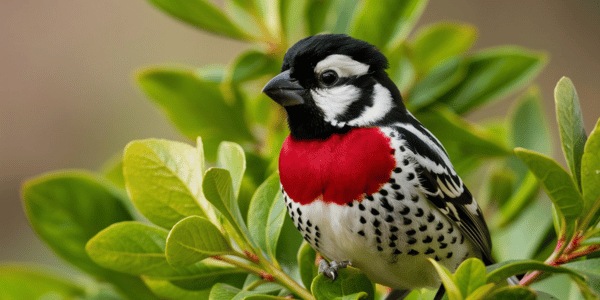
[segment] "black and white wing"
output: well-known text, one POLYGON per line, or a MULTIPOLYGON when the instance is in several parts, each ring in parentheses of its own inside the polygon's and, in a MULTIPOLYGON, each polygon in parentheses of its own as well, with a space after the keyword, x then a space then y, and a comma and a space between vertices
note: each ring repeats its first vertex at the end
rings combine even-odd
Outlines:
POLYGON ((414 153, 415 168, 422 188, 426 198, 438 208, 444 215, 456 223, 461 232, 467 236, 481 252, 485 264, 492 264, 491 251, 491 240, 488 229, 479 206, 454 170, 444 149, 436 138, 419 123, 416 121, 397 127, 398 132, 407 143, 407 147, 414 153))

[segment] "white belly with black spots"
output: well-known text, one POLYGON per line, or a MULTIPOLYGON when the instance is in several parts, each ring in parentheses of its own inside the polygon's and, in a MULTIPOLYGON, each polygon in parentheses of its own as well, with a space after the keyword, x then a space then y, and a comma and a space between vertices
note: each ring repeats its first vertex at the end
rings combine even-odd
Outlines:
POLYGON ((411 153, 403 144, 403 140, 391 139, 398 167, 393 170, 390 180, 377 192, 359 201, 351 201, 344 205, 323 202, 318 199, 306 205, 297 204, 283 192, 288 212, 294 223, 303 236, 317 251, 330 260, 342 261, 347 260, 351 261, 352 265, 362 270, 373 281, 391 287, 403 289, 411 289, 425 287, 435 288, 439 286, 439 280, 428 258, 435 259, 451 270, 455 269, 466 257, 479 255, 473 251, 473 246, 445 216, 426 199, 411 162, 411 153))

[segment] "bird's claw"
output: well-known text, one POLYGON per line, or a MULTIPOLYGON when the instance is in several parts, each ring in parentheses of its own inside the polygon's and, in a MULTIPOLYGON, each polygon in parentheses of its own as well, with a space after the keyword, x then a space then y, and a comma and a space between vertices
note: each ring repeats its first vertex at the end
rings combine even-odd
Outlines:
POLYGON ((335 261, 332 261, 328 263, 325 259, 322 259, 319 263, 319 265, 318 272, 331 279, 331 280, 335 280, 337 277, 337 271, 342 268, 346 268, 346 267, 351 265, 351 261, 343 261, 339 262, 335 261))

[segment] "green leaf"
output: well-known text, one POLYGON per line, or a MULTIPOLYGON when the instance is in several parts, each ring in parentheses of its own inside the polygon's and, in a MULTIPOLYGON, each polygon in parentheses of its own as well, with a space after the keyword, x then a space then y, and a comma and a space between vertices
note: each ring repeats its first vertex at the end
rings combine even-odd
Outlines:
POLYGON ((466 300, 474 300, 487 299, 485 298, 495 286, 495 284, 491 283, 489 283, 482 286, 481 286, 470 293, 465 299, 466 300))
POLYGON ((229 142, 222 142, 219 146, 218 150, 217 159, 217 167, 228 170, 230 175, 232 179, 232 184, 234 193, 234 197, 237 199, 239 195, 240 188, 242 181, 246 168, 246 160, 244 151, 241 146, 235 143, 229 142))
POLYGON ((194 139, 198 136, 202 136, 208 154, 215 153, 219 142, 226 139, 236 142, 252 141, 254 139, 247 125, 244 115, 244 109, 241 102, 230 103, 226 101, 218 82, 212 82, 198 76, 194 71, 182 69, 150 68, 138 73, 137 82, 148 97, 163 109, 171 120, 180 131, 189 138, 194 139))
POLYGON ((487 278, 487 283, 499 283, 512 276, 525 273, 529 271, 534 271, 534 270, 546 272, 554 274, 567 274, 576 278, 583 279, 583 277, 577 273, 566 268, 560 267, 556 267, 545 264, 543 262, 531 260, 520 260, 516 261, 506 261, 493 265, 493 270, 488 273, 487 278))
POLYGON ((232 38, 236 39, 247 40, 252 39, 242 29, 238 27, 218 8, 206 0, 149 0, 149 2, 165 12, 178 19, 203 30, 232 38))
POLYGON ((334 281, 326 277, 322 274, 319 274, 313 281, 311 287, 311 291, 317 300, 338 299, 344 299, 340 297, 349 296, 358 293, 364 292, 368 295, 364 299, 374 299, 375 292, 373 285, 367 277, 357 269, 350 267, 338 270, 338 278, 334 281))
POLYGON ((205 172, 203 183, 203 188, 206 199, 226 218, 240 236, 248 237, 249 234, 242 216, 240 212, 237 200, 234 195, 231 176, 227 170, 216 168, 210 168, 205 172))
POLYGON ((196 216, 191 216, 182 220, 173 226, 168 236, 166 243, 166 257, 168 262, 174 266, 187 266, 209 257, 228 254, 233 251, 229 243, 218 228, 208 220, 204 218, 196 216))
POLYGON ((481 260, 474 258, 470 258, 461 263, 454 274, 454 278, 457 285, 460 290, 461 294, 466 297, 466 296, 471 294, 477 289, 482 286, 486 284, 486 270, 485 266, 481 260))
POLYGON ((332 0, 309 0, 305 10, 304 15, 306 20, 304 23, 306 24, 308 33, 310 35, 314 35, 325 31, 325 27, 328 14, 332 5, 336 1, 332 0))
POLYGON ((449 300, 459 300, 463 299, 463 295, 461 293, 461 288, 457 284, 454 277, 447 268, 446 268, 433 259, 429 259, 429 260, 435 268, 439 276, 446 291, 447 297, 448 295, 449 300))
MULTIPOLYGON (((305 16, 302 12, 307 11, 307 6, 310 2, 310 0, 279 0, 279 13, 280 19, 281 35, 286 42, 292 43, 306 36, 305 27, 305 16)), ((286 44, 283 44, 285 48, 286 44)))
POLYGON ((208 288, 215 282, 235 274, 244 273, 242 271, 217 261, 208 260, 183 268, 175 268, 168 263, 165 254, 168 231, 163 229, 136 222, 121 222, 110 226, 99 233, 88 242, 86 249, 90 257, 98 264, 111 269, 126 273, 160 279, 167 279, 172 281, 192 279, 207 285, 203 288, 208 288))
POLYGON ((486 50, 475 54, 467 59, 467 75, 461 83, 446 94, 441 100, 447 104, 457 113, 462 114, 493 100, 505 96, 526 84, 537 75, 546 62, 546 55, 515 47, 501 47, 486 50))
MULTIPOLYGON (((532 172, 527 172, 527 174, 519 186, 515 193, 510 196, 501 207, 501 212, 498 216, 497 227, 504 227, 508 225, 518 218, 533 201, 535 200, 539 190, 539 184, 532 172)), ((492 186, 497 186, 498 181, 492 181, 492 186)))
POLYGON ((327 26, 326 31, 333 33, 343 33, 347 34, 351 25, 352 20, 357 11, 358 6, 355 0, 338 0, 334 2, 334 7, 329 10, 336 12, 335 17, 331 18, 333 22, 332 22, 331 26, 327 26))
POLYGON ((169 228, 183 218, 193 215, 207 216, 198 203, 202 196, 202 169, 203 165, 197 149, 184 143, 164 140, 150 139, 146 140, 134 141, 128 144, 124 151, 123 168, 127 190, 137 209, 152 222, 165 228, 169 228))
POLYGON ((564 216, 568 220, 572 220, 580 216, 583 208, 583 201, 582 197, 569 174, 555 161, 545 155, 532 151, 521 148, 516 148, 515 153, 528 167, 531 171, 541 183, 553 202, 564 216))
POLYGON ((86 172, 74 171, 65 171, 40 176, 25 183, 22 192, 26 213, 35 231, 52 249, 58 255, 79 268, 93 275, 116 285, 120 292, 131 297, 151 296, 149 291, 138 278, 114 272, 101 267, 91 260, 87 254, 85 248, 87 241, 104 228, 119 221, 130 220, 131 216, 122 202, 118 192, 112 190, 96 176, 86 172))
POLYGON ((166 280, 157 279, 146 277, 144 279, 145 284, 149 287, 152 292, 162 299, 194 300, 203 299, 207 299, 211 290, 208 289, 198 291, 194 290, 188 290, 181 288, 166 280))
POLYGON ((350 31, 350 35, 356 38, 364 40, 373 44, 380 49, 385 49, 389 46, 397 46, 408 34, 420 16, 427 2, 422 0, 409 0, 405 1, 385 0, 366 0, 361 3, 357 13, 352 22, 350 31))
POLYGON ((116 186, 121 189, 125 189, 125 183, 123 175, 123 171, 122 154, 113 157, 107 161, 105 163, 102 167, 102 171, 101 172, 104 176, 107 179, 116 186))
POLYGON ((307 242, 303 242, 301 246, 298 250, 297 260, 301 279, 305 287, 310 287, 311 283, 316 275, 318 274, 318 268, 316 264, 316 252, 307 242))
POLYGON ((581 166, 581 159, 584 151, 584 147, 587 138, 583 123, 583 118, 576 90, 573 84, 569 78, 563 76, 556 85, 554 93, 556 109, 556 113, 563 152, 572 175, 579 187, 581 184, 580 170, 581 166))
POLYGON ((595 259, 590 259, 568 263, 562 266, 565 268, 569 269, 585 276, 585 281, 589 287, 593 289, 596 293, 600 294, 600 258, 593 258, 595 259))
POLYGON ((496 290, 488 295, 485 299, 488 300, 533 300, 537 299, 536 293, 528 287, 518 286, 508 286, 496 290))
POLYGON ((212 287, 208 300, 225 300, 234 299, 235 297, 241 290, 232 286, 220 283, 218 283, 212 287))
POLYGON ((477 37, 477 28, 468 24, 463 24, 443 22, 433 24, 423 28, 417 33, 411 48, 412 59, 420 74, 427 74, 436 66, 448 59, 464 53, 472 47, 477 37))
POLYGON ((411 90, 407 100, 409 108, 414 111, 435 103, 438 99, 461 81, 466 74, 466 66, 460 59, 456 58, 454 59, 450 59, 436 67, 424 77, 424 78, 417 82, 411 90))
POLYGON ((5 299, 76 299, 85 296, 85 291, 83 287, 66 279, 41 269, 30 267, 11 265, 0 266, 0 288, 1 286, 0 298, 5 299))
POLYGON ((549 128, 541 102, 541 96, 538 87, 528 89, 523 96, 521 96, 510 114, 510 121, 512 144, 515 147, 521 147, 549 155, 551 152, 551 138, 549 128))
POLYGON ((593 218, 591 224, 594 225, 600 216, 600 118, 595 127, 590 134, 590 136, 585 145, 581 163, 581 185, 583 193, 584 205, 584 211, 587 214, 593 214, 593 218))
POLYGON ((233 63, 230 69, 228 77, 231 82, 243 82, 256 79, 266 75, 273 75, 279 73, 281 62, 271 55, 268 55, 263 52, 254 50, 250 50, 240 55, 233 63))
POLYGON ((285 217, 286 211, 280 188, 279 177, 275 174, 267 179, 264 183, 259 186, 251 200, 248 215, 248 228, 252 236, 259 246, 270 257, 272 261, 276 261, 276 248, 285 217))
POLYGON ((461 118, 450 110, 445 108, 439 107, 428 111, 427 113, 418 114, 418 119, 431 131, 442 140, 443 143, 459 143, 461 148, 468 152, 475 152, 479 155, 498 156, 508 155, 510 151, 506 146, 501 144, 496 137, 482 128, 461 118))

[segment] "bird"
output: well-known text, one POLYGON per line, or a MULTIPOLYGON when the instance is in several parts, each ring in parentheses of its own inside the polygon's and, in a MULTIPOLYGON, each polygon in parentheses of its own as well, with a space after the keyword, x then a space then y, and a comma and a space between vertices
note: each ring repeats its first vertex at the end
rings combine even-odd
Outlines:
POLYGON ((289 48, 284 56, 281 71, 264 86, 263 93, 285 109, 290 133, 283 142, 278 161, 281 191, 289 215, 304 239, 327 260, 318 269, 334 280, 339 268, 351 265, 359 269, 372 281, 398 290, 440 287, 440 280, 430 260, 434 260, 452 271, 466 258, 477 257, 489 266, 492 262, 490 234, 480 207, 453 167, 448 155, 440 141, 407 110, 398 88, 386 72, 389 60, 372 44, 344 34, 319 34, 302 39, 289 48))

